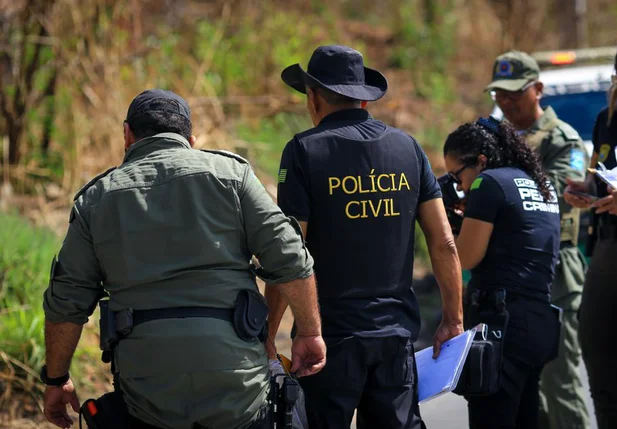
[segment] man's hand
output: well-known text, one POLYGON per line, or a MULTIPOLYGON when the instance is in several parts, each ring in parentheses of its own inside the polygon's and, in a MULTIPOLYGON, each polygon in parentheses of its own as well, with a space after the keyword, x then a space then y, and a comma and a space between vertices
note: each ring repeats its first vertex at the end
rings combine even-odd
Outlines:
POLYGON ((591 207, 593 201, 589 198, 571 193, 571 191, 582 193, 592 193, 587 182, 579 181, 574 181, 570 179, 566 179, 567 185, 564 191, 563 196, 566 203, 574 207, 583 209, 591 207))
POLYGON ((462 322, 446 322, 442 320, 442 321, 436 331, 434 336, 433 355, 433 359, 435 359, 439 356, 441 349, 442 344, 448 340, 454 337, 463 333, 463 326, 462 322))
POLYGON ((617 190, 612 190, 613 204, 613 208, 608 212, 613 215, 617 215, 617 190))
POLYGON ((51 386, 47 386, 44 393, 44 414, 48 421, 59 427, 64 429, 69 428, 73 424, 73 420, 69 415, 67 409, 67 405, 71 404, 72 410, 79 414, 80 405, 72 381, 69 379, 65 384, 59 387, 51 386))
POLYGON ((313 375, 322 370, 326 363, 326 346, 321 335, 298 335, 294 338, 291 350, 292 354, 292 364, 291 373, 295 373, 297 377, 313 375))
POLYGON ((607 188, 609 195, 605 197, 594 202, 591 206, 595 208, 596 214, 606 213, 617 214, 617 193, 610 187, 607 188))

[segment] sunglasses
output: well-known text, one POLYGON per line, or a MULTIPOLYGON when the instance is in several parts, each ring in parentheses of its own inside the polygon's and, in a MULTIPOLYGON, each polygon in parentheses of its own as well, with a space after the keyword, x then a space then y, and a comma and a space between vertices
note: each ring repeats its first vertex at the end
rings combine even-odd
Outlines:
POLYGON ((489 92, 490 95, 493 101, 502 100, 502 99, 519 100, 526 91, 537 83, 537 81, 533 80, 523 86, 520 90, 516 91, 510 91, 499 89, 493 90, 489 92))
POLYGON ((465 169, 471 166, 470 164, 465 164, 459 169, 455 172, 449 172, 447 173, 453 182, 460 185, 462 182, 459 176, 465 169))

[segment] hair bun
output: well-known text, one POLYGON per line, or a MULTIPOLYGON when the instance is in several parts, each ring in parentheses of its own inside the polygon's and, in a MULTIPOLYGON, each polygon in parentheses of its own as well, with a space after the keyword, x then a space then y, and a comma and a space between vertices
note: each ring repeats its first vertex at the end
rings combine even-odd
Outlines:
POLYGON ((492 116, 487 117, 489 118, 480 117, 476 122, 476 124, 484 128, 491 133, 495 135, 499 135, 499 127, 500 123, 497 119, 492 116))

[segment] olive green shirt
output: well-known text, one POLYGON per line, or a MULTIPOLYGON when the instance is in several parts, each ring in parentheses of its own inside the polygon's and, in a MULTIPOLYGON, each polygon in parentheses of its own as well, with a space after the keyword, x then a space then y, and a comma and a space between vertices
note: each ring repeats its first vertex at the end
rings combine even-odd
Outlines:
MULTIPOLYGON (((94 179, 77 194, 71 214, 69 228, 44 297, 45 318, 52 322, 86 323, 106 289, 109 293, 111 310, 201 306, 232 308, 239 290, 256 288, 255 277, 250 269, 251 256, 255 255, 268 273, 268 282, 275 284, 309 276, 312 272, 313 260, 305 247, 297 223, 283 214, 269 196, 246 161, 230 153, 193 150, 187 140, 176 134, 165 133, 141 140, 129 147, 122 165, 94 179)), ((148 423, 162 427, 189 429, 195 420, 210 428, 244 427, 263 404, 268 390, 268 365, 263 343, 246 342, 237 337, 230 323, 220 319, 159 319, 138 326, 116 347, 116 363, 130 412, 148 423)))
POLYGON ((542 115, 526 133, 527 142, 536 150, 540 157, 543 166, 557 193, 559 202, 561 225, 561 236, 562 246, 559 265, 556 270, 574 270, 575 273, 558 273, 552 287, 551 295, 554 302, 571 294, 580 294, 584 282, 577 280, 583 277, 585 268, 583 259, 577 257, 578 251, 576 247, 580 221, 580 210, 568 205, 563 198, 563 193, 567 185, 566 178, 581 181, 585 179, 586 170, 589 160, 584 144, 577 131, 568 124, 558 118, 555 112, 551 107, 547 107, 542 115), (564 259, 564 252, 574 253, 564 259), (562 245, 569 242, 573 245, 562 245), (565 267, 566 260, 570 263, 565 267))

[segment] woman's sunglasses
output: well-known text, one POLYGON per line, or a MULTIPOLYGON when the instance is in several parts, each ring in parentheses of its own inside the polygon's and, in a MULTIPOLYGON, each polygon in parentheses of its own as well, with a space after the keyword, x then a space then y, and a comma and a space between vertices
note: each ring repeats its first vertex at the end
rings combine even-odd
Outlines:
POLYGON ((459 176, 465 169, 471 166, 470 164, 464 164, 462 167, 455 172, 449 172, 447 173, 450 178, 451 178, 453 182, 460 185, 461 184, 461 180, 459 176))

